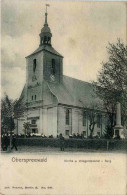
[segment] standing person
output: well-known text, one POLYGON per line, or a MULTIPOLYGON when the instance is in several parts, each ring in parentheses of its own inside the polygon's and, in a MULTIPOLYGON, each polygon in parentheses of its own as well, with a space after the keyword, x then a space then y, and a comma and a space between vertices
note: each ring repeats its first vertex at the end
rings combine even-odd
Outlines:
POLYGON ((16 135, 14 135, 12 139, 12 145, 11 149, 15 148, 16 152, 18 149, 17 148, 16 139, 16 135))
POLYGON ((60 137, 60 150, 63 151, 64 151, 64 138, 61 132, 59 139, 60 137))
POLYGON ((2 137, 2 141, 1 139, 2 143, 2 148, 4 152, 6 149, 6 148, 5 144, 6 146, 5 141, 5 135, 3 133, 2 137))
POLYGON ((7 151, 7 150, 9 143, 9 139, 7 134, 3 135, 2 143, 2 147, 3 151, 7 151))

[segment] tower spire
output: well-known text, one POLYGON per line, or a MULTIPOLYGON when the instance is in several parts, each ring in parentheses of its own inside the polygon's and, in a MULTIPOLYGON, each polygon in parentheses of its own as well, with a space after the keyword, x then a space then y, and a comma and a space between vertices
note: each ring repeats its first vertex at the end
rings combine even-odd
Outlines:
POLYGON ((47 15, 48 15, 47 11, 47 7, 51 6, 48 4, 46 4, 46 8, 45 17, 45 24, 48 25, 47 22, 47 15))
POLYGON ((47 11, 47 7, 51 6, 48 4, 46 4, 45 18, 45 22, 43 28, 41 29, 40 38, 40 46, 44 45, 48 45, 51 46, 51 38, 52 36, 51 31, 48 25, 47 20, 47 15, 48 15, 47 11))

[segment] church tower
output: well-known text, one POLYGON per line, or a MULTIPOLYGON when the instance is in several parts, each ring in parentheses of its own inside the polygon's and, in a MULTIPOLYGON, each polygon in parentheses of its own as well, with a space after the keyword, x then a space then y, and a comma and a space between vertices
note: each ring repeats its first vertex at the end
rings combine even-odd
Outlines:
POLYGON ((62 82, 63 72, 63 58, 61 54, 60 54, 53 48, 51 43, 52 35, 51 31, 48 25, 47 17, 48 15, 47 11, 47 7, 48 5, 46 3, 45 22, 43 28, 42 27, 41 32, 39 35, 40 37, 40 41, 38 49, 36 49, 33 53, 26 57, 27 69, 26 78, 26 82, 28 99, 28 103, 42 100, 42 86, 44 81, 48 83, 54 83, 58 84, 62 82))
MULTIPOLYGON (((97 106, 100 101, 100 113, 102 108, 102 101, 97 99, 94 93, 94 88, 92 84, 69 77, 63 75, 63 58, 52 46, 52 34, 48 24, 48 19, 47 6, 46 4, 46 8, 44 25, 39 35, 40 39, 39 46, 33 53, 26 57, 26 83, 20 98, 22 99, 26 106, 23 116, 18 119, 16 123, 17 127, 17 133, 15 134, 23 133, 23 126, 24 122, 29 122, 31 131, 31 133, 43 134, 43 135, 56 137, 61 133, 67 137, 74 134, 80 134, 86 137, 90 135, 89 127, 90 123, 87 117, 87 111, 90 107, 91 110, 91 102, 95 102, 97 106), (85 113, 83 112, 85 108, 85 113)), ((105 132, 105 124, 101 124, 102 119, 99 114, 98 123, 95 128, 95 135, 102 136, 103 128, 105 132)))
POLYGON ((48 27, 47 18, 48 12, 47 14, 47 10, 46 8, 45 18, 45 22, 44 26, 41 31, 40 36, 40 46, 43 45, 50 45, 51 47, 51 38, 52 36, 50 28, 48 27))

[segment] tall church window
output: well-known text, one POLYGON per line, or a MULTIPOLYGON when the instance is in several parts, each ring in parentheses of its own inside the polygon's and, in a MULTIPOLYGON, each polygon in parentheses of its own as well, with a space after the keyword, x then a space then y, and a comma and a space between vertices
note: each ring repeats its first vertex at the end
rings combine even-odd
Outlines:
POLYGON ((54 76, 56 72, 55 62, 55 59, 52 59, 52 64, 51 71, 54 76))
POLYGON ((69 136, 69 130, 67 130, 66 129, 65 134, 69 136))
POLYGON ((101 116, 99 115, 97 115, 97 127, 100 128, 101 124, 101 116))
POLYGON ((83 126, 86 126, 87 116, 86 111, 84 111, 83 114, 83 126))
POLYGON ((36 68, 36 59, 34 59, 33 62, 33 72, 35 72, 36 68))
POLYGON ((35 101, 36 99, 36 94, 35 96, 35 101))
POLYGON ((32 95, 32 99, 33 101, 33 97, 32 95))
POLYGON ((69 125, 70 121, 69 118, 70 120, 69 116, 70 116, 69 112, 70 114, 69 109, 66 109, 66 125, 69 125))

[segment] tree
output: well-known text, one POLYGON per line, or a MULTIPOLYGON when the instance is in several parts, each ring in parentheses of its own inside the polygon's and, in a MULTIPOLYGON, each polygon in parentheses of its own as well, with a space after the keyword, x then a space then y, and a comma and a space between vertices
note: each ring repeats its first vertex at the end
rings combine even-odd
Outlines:
POLYGON ((26 135, 31 133, 30 124, 29 122, 24 122, 24 124, 23 124, 25 136, 26 136, 26 135))
POLYGON ((82 103, 84 112, 86 112, 87 118, 89 120, 89 124, 90 136, 88 137, 92 138, 94 133, 95 126, 97 123, 97 116, 100 115, 100 110, 104 111, 103 110, 103 106, 101 101, 97 98, 96 94, 92 94, 91 97, 92 95, 92 99, 81 101, 81 98, 79 101, 82 103))
POLYGON ((15 126, 14 122, 14 118, 18 118, 23 115, 25 109, 25 105, 23 103, 22 99, 17 100, 13 100, 9 98, 7 94, 4 94, 6 95, 2 98, 1 103, 1 125, 2 133, 7 132, 5 133, 10 132, 12 132, 14 130, 15 126))
POLYGON ((17 119, 25 115, 24 114, 24 113, 26 109, 26 105, 23 100, 23 97, 20 97, 17 101, 17 98, 14 102, 14 118, 17 119))
POLYGON ((112 132, 111 134, 113 135, 113 128, 115 124, 114 118, 116 109, 116 103, 119 101, 121 103, 122 111, 122 124, 124 125, 127 120, 127 91, 126 93, 127 85, 127 46, 123 46, 125 45, 118 39, 117 43, 113 44, 109 43, 109 45, 107 48, 107 50, 109 57, 107 62, 102 62, 102 68, 99 73, 98 75, 97 82, 94 82, 96 92, 99 98, 103 100, 104 107, 106 110, 108 114, 109 119, 109 123, 108 125, 112 132))
POLYGON ((8 95, 5 95, 3 99, 2 97, 1 104, 1 127, 2 133, 6 132, 6 133, 11 131, 14 130, 15 125, 14 124, 14 111, 13 113, 14 109, 14 105, 13 100, 9 99, 8 95))
POLYGON ((96 118, 96 110, 92 109, 93 110, 89 110, 88 109, 87 114, 89 121, 90 125, 89 123, 90 137, 91 139, 93 136, 95 125, 97 123, 96 118))
POLYGON ((13 101, 13 100, 9 98, 7 94, 4 94, 6 95, 2 98, 1 103, 1 132, 2 134, 7 133, 11 134, 10 135, 10 152, 11 150, 12 134, 13 131, 15 127, 14 119, 17 115, 18 118, 22 113, 23 115, 24 105, 23 103, 22 105, 22 101, 21 99, 13 101), (20 113, 19 111, 20 109, 20 113))

